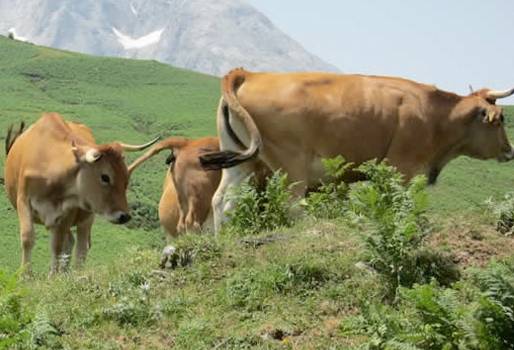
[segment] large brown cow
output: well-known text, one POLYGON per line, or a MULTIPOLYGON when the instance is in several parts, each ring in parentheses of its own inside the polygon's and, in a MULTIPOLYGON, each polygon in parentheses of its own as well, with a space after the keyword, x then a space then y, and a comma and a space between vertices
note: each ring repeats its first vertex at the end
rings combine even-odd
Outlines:
MULTIPOLYGON (((201 228, 207 228, 211 223, 207 221, 211 212, 211 203, 212 197, 219 184, 221 176, 221 171, 207 171, 202 168, 198 158, 203 154, 219 150, 219 142, 217 137, 207 137, 194 140, 178 137, 171 137, 156 144, 143 155, 132 163, 129 167, 129 173, 150 158, 164 150, 172 151, 167 161, 169 169, 166 173, 163 186, 163 190, 159 205, 159 215, 160 223, 166 233, 168 238, 175 237, 179 234, 186 231, 197 231, 201 228)), ((250 173, 254 173, 257 184, 262 186, 269 173, 268 169, 261 163, 256 161, 252 161, 245 164, 250 173)))
POLYGON ((295 188, 296 195, 303 195, 307 187, 315 186, 324 175, 320 160, 341 155, 348 161, 357 164, 373 159, 382 160, 386 159, 409 179, 416 174, 427 174, 430 183, 434 183, 443 167, 451 160, 461 155, 482 159, 496 158, 501 161, 512 160, 514 153, 504 130, 502 109, 492 104, 496 99, 512 95, 514 90, 500 91, 482 90, 466 97, 440 90, 435 87, 400 78, 357 75, 342 75, 323 73, 254 73, 236 68, 222 79, 222 98, 218 111, 217 123, 221 151, 201 157, 202 164, 209 169, 224 168, 221 183, 213 199, 213 211, 216 230, 224 219, 223 214, 232 204, 224 199, 227 188, 237 184, 247 175, 240 165, 256 156, 274 170, 279 168, 287 173, 290 181, 300 183, 295 188))
POLYGON ((90 129, 81 124, 65 121, 58 113, 47 113, 23 133, 22 127, 17 133, 8 132, 6 143, 5 186, 9 199, 18 212, 22 250, 22 266, 30 272, 31 252, 35 242, 34 223, 42 224, 50 230, 52 235, 51 242, 52 252, 51 273, 56 272, 61 268, 59 261, 61 254, 70 254, 72 246, 71 227, 77 226, 76 264, 80 265, 85 260, 90 244, 90 232, 95 213, 103 215, 115 224, 123 224, 130 220, 126 196, 129 174, 123 159, 123 151, 134 151, 141 150, 155 143, 157 139, 146 144, 138 146, 128 145, 118 142, 101 145, 96 144, 90 129))

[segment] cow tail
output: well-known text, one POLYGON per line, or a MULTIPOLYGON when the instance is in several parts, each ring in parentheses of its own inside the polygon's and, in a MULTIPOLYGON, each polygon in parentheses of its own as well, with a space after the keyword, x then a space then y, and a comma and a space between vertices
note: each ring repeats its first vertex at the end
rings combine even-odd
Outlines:
POLYGON ((13 133, 13 125, 9 126, 5 140, 5 152, 6 156, 7 156, 14 143, 17 139, 23 132, 25 127, 25 123, 22 121, 20 124, 19 129, 13 133))
POLYGON ((170 137, 156 144, 152 147, 144 154, 133 162, 133 163, 129 165, 128 170, 129 175, 138 167, 147 160, 157 154, 164 150, 170 150, 173 152, 174 149, 178 149, 182 148, 187 145, 190 141, 189 139, 181 137, 170 137))
POLYGON ((244 69, 238 68, 228 73, 222 80, 222 93, 226 106, 223 111, 224 124, 228 134, 237 145, 243 145, 231 127, 229 121, 229 113, 240 120, 250 135, 250 145, 243 152, 228 150, 206 154, 200 157, 200 161, 203 168, 210 170, 217 170, 232 167, 256 157, 262 145, 262 141, 260 133, 250 114, 240 103, 236 95, 237 91, 245 81, 248 74, 244 69))

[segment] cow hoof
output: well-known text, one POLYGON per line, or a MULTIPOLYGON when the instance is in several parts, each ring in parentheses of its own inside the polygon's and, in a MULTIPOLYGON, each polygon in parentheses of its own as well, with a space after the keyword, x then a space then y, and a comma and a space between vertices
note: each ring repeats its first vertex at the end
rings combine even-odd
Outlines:
POLYGON ((177 250, 174 246, 170 245, 167 245, 163 250, 162 252, 160 264, 159 266, 163 269, 168 269, 175 268, 177 264, 178 257, 177 254, 177 250))

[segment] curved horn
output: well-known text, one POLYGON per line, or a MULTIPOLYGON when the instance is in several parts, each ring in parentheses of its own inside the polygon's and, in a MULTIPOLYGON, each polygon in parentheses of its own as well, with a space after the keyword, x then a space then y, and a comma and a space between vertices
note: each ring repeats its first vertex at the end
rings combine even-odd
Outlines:
POLYGON ((468 87, 470 91, 470 94, 473 94, 474 92, 474 90, 471 84, 469 84, 468 87))
POLYGON ((514 88, 503 91, 493 90, 489 90, 486 94, 488 98, 497 99, 508 97, 514 94, 514 88))
POLYGON ((159 140, 160 140, 160 136, 157 137, 151 141, 141 145, 132 145, 119 142, 118 143, 122 148, 124 151, 131 152, 140 151, 145 149, 154 144, 159 140))
POLYGON ((188 140, 184 138, 171 137, 158 143, 143 155, 135 160, 132 164, 129 165, 128 170, 129 175, 140 165, 147 160, 162 151, 167 149, 172 150, 175 148, 179 148, 184 146, 188 141, 188 140))

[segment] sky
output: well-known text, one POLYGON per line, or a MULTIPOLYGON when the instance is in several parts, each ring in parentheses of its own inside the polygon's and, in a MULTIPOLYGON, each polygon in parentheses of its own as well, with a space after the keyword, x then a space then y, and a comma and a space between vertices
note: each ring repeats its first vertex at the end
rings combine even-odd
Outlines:
MULTIPOLYGON (((433 0, 427 1, 379 0, 246 0, 265 14, 275 25, 304 46, 307 50, 339 68, 343 73, 354 73, 399 76, 434 85, 442 89, 462 94, 469 94, 469 84, 475 89, 486 87, 501 90, 514 87, 514 0, 433 0)), ((514 104, 514 96, 501 101, 502 104, 514 104)))

